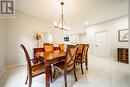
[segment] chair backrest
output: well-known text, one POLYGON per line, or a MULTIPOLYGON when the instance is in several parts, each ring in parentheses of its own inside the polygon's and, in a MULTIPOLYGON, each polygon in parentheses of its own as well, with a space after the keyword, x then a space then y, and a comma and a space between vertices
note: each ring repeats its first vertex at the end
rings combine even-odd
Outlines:
POLYGON ((54 51, 54 49, 53 44, 44 44, 44 51, 46 52, 50 52, 54 51))
POLYGON ((78 52, 78 53, 82 53, 83 51, 84 44, 77 44, 79 45, 78 52))
POLYGON ((67 45, 66 59, 66 63, 67 71, 71 71, 69 70, 73 69, 75 60, 75 56, 78 48, 78 46, 74 45, 67 45))
POLYGON ((59 44, 59 49, 62 51, 64 51, 64 44, 59 44))
POLYGON ((44 52, 44 48, 35 48, 33 49, 34 51, 33 52, 34 56, 32 57, 36 58, 38 58, 36 57, 40 55, 44 52))
POLYGON ((82 55, 86 57, 87 57, 89 46, 89 44, 84 44, 83 53, 82 55))
POLYGON ((27 66, 27 70, 30 75, 31 73, 31 63, 29 55, 27 51, 27 50, 23 44, 20 45, 24 52, 26 57, 27 66))

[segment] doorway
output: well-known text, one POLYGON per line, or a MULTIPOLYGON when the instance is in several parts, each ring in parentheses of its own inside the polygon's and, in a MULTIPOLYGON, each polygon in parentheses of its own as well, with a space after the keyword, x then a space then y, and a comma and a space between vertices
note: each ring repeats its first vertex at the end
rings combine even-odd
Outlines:
POLYGON ((95 41, 94 50, 94 54, 95 56, 104 57, 109 57, 109 53, 108 40, 108 32, 106 31, 103 31, 99 32, 95 32, 95 41))

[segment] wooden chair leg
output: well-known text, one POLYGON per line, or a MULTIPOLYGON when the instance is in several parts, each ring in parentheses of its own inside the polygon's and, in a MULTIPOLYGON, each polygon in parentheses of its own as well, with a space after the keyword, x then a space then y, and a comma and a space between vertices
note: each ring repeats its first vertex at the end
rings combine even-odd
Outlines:
POLYGON ((50 76, 51 82, 53 82, 52 79, 52 69, 50 69, 50 76))
POLYGON ((53 78, 54 80, 55 78, 56 69, 54 67, 53 78))
POLYGON ((32 78, 33 77, 29 76, 29 83, 28 87, 31 87, 32 82, 32 78))
POLYGON ((85 58, 85 60, 86 70, 88 70, 88 65, 87 58, 85 58))
POLYGON ((84 74, 83 70, 83 66, 82 59, 81 57, 81 70, 82 74, 84 74))
POLYGON ((77 81, 76 71, 75 68, 75 63, 74 66, 74 73, 75 81, 77 81))
POLYGON ((26 78, 25 84, 26 86, 28 79, 28 74, 26 78))
POLYGON ((66 69, 64 71, 64 75, 65 87, 67 87, 67 80, 66 69))

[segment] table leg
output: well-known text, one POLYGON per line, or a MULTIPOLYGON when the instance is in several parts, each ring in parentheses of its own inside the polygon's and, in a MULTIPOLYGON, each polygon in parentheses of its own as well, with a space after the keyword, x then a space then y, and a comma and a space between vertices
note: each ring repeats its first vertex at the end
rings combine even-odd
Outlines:
POLYGON ((50 87, 50 65, 46 64, 45 63, 45 68, 46 80, 46 87, 50 87))

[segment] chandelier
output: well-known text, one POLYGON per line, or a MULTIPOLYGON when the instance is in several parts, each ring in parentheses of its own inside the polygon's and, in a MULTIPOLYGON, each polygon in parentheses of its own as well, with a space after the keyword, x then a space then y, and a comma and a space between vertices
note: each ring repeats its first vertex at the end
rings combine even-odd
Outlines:
POLYGON ((60 3, 62 7, 62 11, 61 18, 57 24, 55 21, 54 26, 56 28, 61 29, 67 31, 69 31, 69 27, 65 26, 65 22, 64 18, 63 9, 64 4, 63 0, 61 0, 61 3, 60 3))

